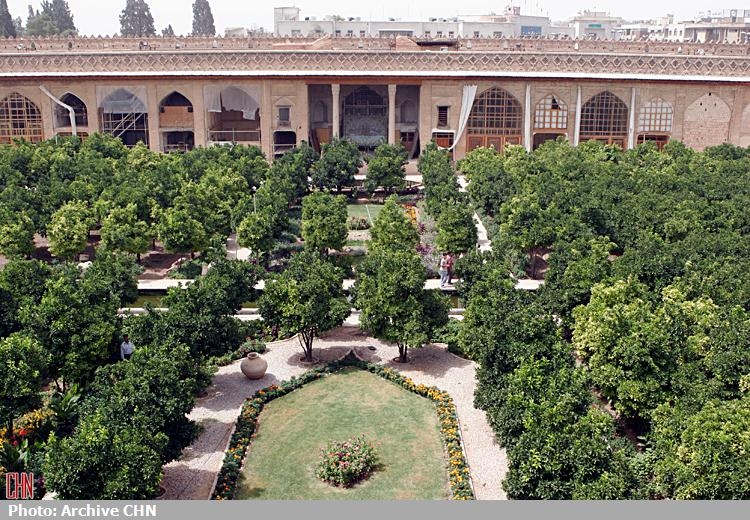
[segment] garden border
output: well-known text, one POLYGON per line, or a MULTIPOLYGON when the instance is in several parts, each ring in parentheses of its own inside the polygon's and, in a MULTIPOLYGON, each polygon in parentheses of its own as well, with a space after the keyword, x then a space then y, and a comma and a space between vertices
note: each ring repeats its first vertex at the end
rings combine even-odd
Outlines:
POLYGON ((452 500, 471 500, 475 499, 469 469, 464 452, 456 409, 451 396, 437 387, 414 383, 410 378, 403 376, 393 369, 373 363, 369 363, 358 359, 345 358, 308 371, 287 381, 258 390, 253 396, 245 400, 235 425, 235 429, 229 441, 222 467, 217 476, 211 496, 212 500, 233 500, 246 452, 256 428, 258 416, 266 403, 283 396, 312 381, 317 380, 348 367, 353 367, 365 370, 397 384, 403 388, 430 400, 435 404, 440 424, 440 431, 446 454, 451 496, 452 500))

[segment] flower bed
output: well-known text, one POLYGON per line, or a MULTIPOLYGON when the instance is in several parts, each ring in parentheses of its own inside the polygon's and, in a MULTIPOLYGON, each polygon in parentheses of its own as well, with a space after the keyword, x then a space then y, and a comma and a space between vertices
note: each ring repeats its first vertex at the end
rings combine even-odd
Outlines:
POLYGON ((338 487, 349 487, 368 476, 374 467, 377 459, 374 446, 362 436, 358 436, 343 442, 332 442, 322 450, 322 455, 315 475, 321 480, 338 487))
POLYGON ((470 481, 469 470, 462 448, 457 415, 452 399, 448 393, 422 384, 416 384, 410 379, 387 367, 362 361, 342 360, 306 372, 299 377, 293 377, 288 381, 259 390, 244 403, 228 448, 212 494, 212 499, 218 500, 233 499, 243 460, 257 425, 257 419, 264 405, 268 402, 284 395, 310 382, 347 367, 352 366, 371 372, 399 385, 412 392, 430 399, 435 403, 440 423, 440 432, 445 446, 448 459, 448 471, 452 500, 472 500, 474 496, 470 481))

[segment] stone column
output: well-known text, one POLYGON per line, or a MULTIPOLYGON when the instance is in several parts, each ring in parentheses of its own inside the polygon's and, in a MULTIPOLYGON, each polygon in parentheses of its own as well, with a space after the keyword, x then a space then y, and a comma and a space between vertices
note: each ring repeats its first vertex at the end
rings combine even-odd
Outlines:
POLYGON ((388 143, 392 145, 396 143, 396 115, 395 113, 396 103, 395 104, 397 85, 393 84, 388 84, 388 143))
POLYGON ((296 136, 298 145, 302 141, 309 142, 309 130, 310 126, 308 85, 304 82, 298 83, 297 90, 296 103, 294 109, 297 114, 293 114, 293 120, 297 120, 296 129, 296 136))
POLYGON ((148 137, 150 150, 157 152, 162 151, 161 142, 161 136, 159 116, 160 116, 159 106, 160 100, 157 92, 155 83, 153 82, 147 84, 147 97, 146 102, 148 118, 148 137))
POLYGON ((528 152, 532 152, 532 140, 531 117, 531 84, 527 83, 525 86, 525 97, 524 120, 524 141, 525 147, 528 152))
POLYGON ((263 80, 261 85, 260 113, 261 148, 265 154, 269 159, 273 158, 274 126, 273 124, 274 120, 273 102, 271 92, 271 80, 263 80))
POLYGON ((635 114, 637 109, 636 102, 636 87, 631 87, 631 98, 629 114, 628 133, 627 149, 631 149, 635 147, 635 114))
POLYGON ((578 84, 577 89, 576 106, 573 145, 576 146, 579 144, 580 136, 581 112, 581 86, 578 84))
POLYGON ((332 96, 332 137, 337 138, 339 137, 340 129, 340 84, 331 84, 332 96))
POLYGON ((195 81, 192 85, 192 96, 190 101, 193 105, 193 122, 194 142, 196 147, 200 146, 205 147, 207 144, 207 134, 206 113, 204 97, 203 84, 195 81))

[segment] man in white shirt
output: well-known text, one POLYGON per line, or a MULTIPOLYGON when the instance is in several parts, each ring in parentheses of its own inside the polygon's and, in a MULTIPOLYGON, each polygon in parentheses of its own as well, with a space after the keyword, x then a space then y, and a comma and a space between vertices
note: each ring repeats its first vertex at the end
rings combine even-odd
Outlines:
POLYGON ((122 360, 129 359, 132 355, 134 351, 134 347, 133 343, 129 340, 129 336, 127 334, 123 334, 123 340, 124 340, 121 344, 120 348, 121 358, 122 360))

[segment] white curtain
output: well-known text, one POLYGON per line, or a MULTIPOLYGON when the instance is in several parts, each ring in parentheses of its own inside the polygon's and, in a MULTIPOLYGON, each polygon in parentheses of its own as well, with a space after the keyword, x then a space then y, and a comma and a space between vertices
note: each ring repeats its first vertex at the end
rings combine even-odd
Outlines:
POLYGON ((463 87, 462 102, 458 130, 454 137, 454 141, 449 150, 453 150, 459 141, 466 127, 467 122, 473 106, 473 104, 477 90, 477 85, 466 85, 463 87))
POLYGON ((229 110, 242 111, 244 119, 255 120, 255 114, 259 107, 257 89, 249 89, 232 86, 222 88, 217 86, 204 86, 204 99, 206 110, 210 112, 222 112, 222 110, 229 110))
POLYGON ((109 86, 97 87, 97 101, 98 107, 102 109, 104 113, 128 114, 133 113, 147 113, 147 95, 145 86, 127 87, 109 86))

